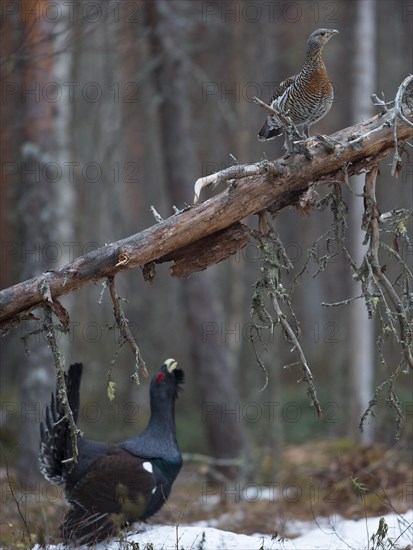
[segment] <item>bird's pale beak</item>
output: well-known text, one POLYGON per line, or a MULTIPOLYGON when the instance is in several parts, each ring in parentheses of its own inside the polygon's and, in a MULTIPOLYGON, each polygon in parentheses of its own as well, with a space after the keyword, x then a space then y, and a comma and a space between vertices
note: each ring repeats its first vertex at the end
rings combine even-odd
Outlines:
POLYGON ((171 358, 168 358, 164 363, 169 373, 171 373, 177 366, 177 361, 171 358))

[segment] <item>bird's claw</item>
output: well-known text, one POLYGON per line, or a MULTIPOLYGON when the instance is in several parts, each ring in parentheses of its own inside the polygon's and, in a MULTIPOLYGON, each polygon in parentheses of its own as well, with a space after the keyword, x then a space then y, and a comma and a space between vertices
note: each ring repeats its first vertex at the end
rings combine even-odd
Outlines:
POLYGON ((309 142, 308 138, 303 140, 293 142, 292 147, 290 154, 290 155, 295 154, 303 154, 307 160, 312 160, 314 157, 313 153, 310 150, 308 144, 309 146, 309 142))
POLYGON ((323 146, 327 153, 331 153, 334 152, 336 145, 341 146, 341 143, 337 140, 328 136, 323 135, 319 135, 315 136, 319 144, 323 146))

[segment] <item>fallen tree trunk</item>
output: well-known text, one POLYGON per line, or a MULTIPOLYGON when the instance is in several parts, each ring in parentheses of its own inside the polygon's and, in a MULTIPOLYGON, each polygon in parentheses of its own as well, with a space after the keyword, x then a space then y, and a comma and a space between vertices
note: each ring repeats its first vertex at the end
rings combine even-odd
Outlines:
POLYGON ((264 162, 246 167, 239 167, 238 174, 232 174, 229 188, 203 203, 190 207, 139 233, 113 243, 80 257, 56 270, 49 271, 6 289, 0 292, 0 328, 4 329, 23 318, 34 308, 46 301, 50 303, 57 302, 57 298, 101 279, 113 276, 117 273, 153 262, 176 260, 177 267, 172 266, 178 276, 188 276, 190 272, 205 268, 224 259, 248 242, 247 227, 239 222, 248 216, 267 210, 275 212, 288 205, 295 204, 299 198, 310 186, 340 181, 375 164, 394 150, 396 133, 398 149, 413 135, 412 114, 406 117, 406 121, 398 118, 393 109, 364 122, 342 130, 331 136, 336 143, 333 151, 328 152, 320 142, 311 143, 306 154, 299 154, 272 162, 264 162), (209 249, 209 245, 219 243, 219 254, 216 246, 209 249), (187 264, 194 267, 183 268, 187 264), (310 161, 308 153, 313 157, 310 161))

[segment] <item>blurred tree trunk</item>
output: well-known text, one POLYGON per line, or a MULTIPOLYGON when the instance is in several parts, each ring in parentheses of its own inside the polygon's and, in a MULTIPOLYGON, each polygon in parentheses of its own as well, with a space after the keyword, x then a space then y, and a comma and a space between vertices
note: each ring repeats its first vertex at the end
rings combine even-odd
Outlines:
MULTIPOLYGON (((23 29, 16 19, 10 19, 4 14, 4 21, 1 26, 0 80, 4 91, 0 107, 0 132, 1 154, 0 197, 1 210, 0 221, 0 237, 2 249, 0 277, 0 288, 4 289, 13 284, 20 275, 17 265, 17 260, 20 256, 19 243, 17 237, 18 220, 16 214, 16 190, 20 183, 18 146, 20 142, 22 120, 17 118, 15 113, 19 111, 19 95, 18 91, 21 80, 21 69, 17 61, 16 51, 21 43, 23 29), (12 93, 6 92, 13 89, 12 93)), ((17 382, 16 367, 20 362, 21 356, 15 347, 6 345, 4 339, 0 348, 0 359, 1 369, 0 378, 3 392, 2 396, 7 394, 7 387, 10 382, 14 387, 17 382)), ((9 3, 10 12, 14 13, 18 11, 18 0, 14 0, 9 3)), ((0 426, 7 421, 6 415, 0 411, 0 426)))
MULTIPOLYGON (((358 428, 361 416, 368 406, 373 390, 374 360, 374 339, 375 329, 373 321, 369 320, 364 300, 360 299, 352 303, 350 312, 349 359, 350 374, 351 416, 350 435, 355 439, 364 443, 371 443, 374 435, 372 422, 366 422, 363 433, 358 428)), ((355 31, 354 42, 356 46, 354 58, 354 82, 352 94, 352 112, 353 121, 360 121, 374 115, 370 98, 370 94, 376 92, 376 64, 375 60, 376 44, 376 5, 375 0, 358 0, 355 22, 355 31)), ((362 244, 364 236, 361 226, 364 209, 363 201, 359 196, 351 195, 349 222, 349 242, 353 243, 352 254, 359 265, 366 251, 366 246, 362 244)), ((352 187, 357 195, 362 194, 365 177, 361 175, 352 177, 352 187)), ((358 287, 357 292, 362 289, 358 287)))
MULTIPOLYGON (((59 245, 59 256, 58 261, 60 265, 73 260, 76 243, 75 239, 76 187, 72 178, 74 174, 68 174, 66 167, 71 165, 73 158, 71 125, 73 105, 69 95, 69 90, 65 83, 72 82, 73 57, 72 48, 67 48, 67 44, 73 43, 73 26, 70 21, 69 12, 69 6, 64 0, 60 0, 61 17, 54 27, 55 36, 53 40, 53 76, 52 81, 56 84, 56 88, 62 91, 59 100, 53 103, 53 111, 54 161, 59 167, 58 177, 53 183, 55 191, 54 197, 55 201, 54 207, 56 222, 55 232, 59 245)), ((60 348, 64 357, 68 356, 71 348, 69 338, 60 338, 60 348)), ((70 312, 77 300, 74 295, 65 297, 65 306, 70 312)))
MULTIPOLYGON (((21 182, 18 190, 17 211, 20 222, 20 246, 22 252, 20 270, 20 276, 22 280, 29 278, 35 274, 52 268, 51 256, 58 251, 59 236, 56 227, 56 185, 48 176, 47 164, 53 161, 54 145, 52 120, 53 116, 53 102, 44 100, 47 82, 52 82, 53 56, 53 48, 50 37, 52 28, 50 22, 42 17, 38 18, 28 2, 23 2, 21 6, 23 31, 25 38, 23 56, 23 75, 22 82, 25 95, 21 98, 20 113, 22 128, 22 142, 19 150, 21 171, 21 182)), ((20 376, 22 381, 20 400, 21 411, 17 460, 16 465, 18 478, 22 483, 31 482, 40 477, 38 465, 39 425, 41 411, 50 398, 50 386, 53 379, 53 363, 51 354, 43 338, 38 335, 30 338, 29 345, 30 355, 28 359, 22 357, 20 376)), ((47 1, 41 0, 38 7, 40 13, 45 13, 47 1)))
MULTIPOLYGON (((73 53, 73 72, 72 79, 77 85, 78 92, 72 115, 72 127, 73 159, 76 164, 75 184, 77 191, 77 240, 80 250, 91 250, 127 233, 123 200, 127 188, 122 149, 121 106, 126 100, 119 72, 119 60, 122 55, 119 46, 121 23, 115 20, 110 2, 102 2, 97 13, 102 12, 103 17, 96 22, 90 17, 79 17, 74 28, 73 53)), ((98 315, 95 310, 100 295, 98 290, 77 295, 71 318, 77 329, 76 345, 72 347, 78 356, 89 357, 88 368, 97 375, 102 365, 113 352, 113 345, 116 338, 115 332, 108 332, 103 319, 112 315, 110 300, 105 295, 98 315), (98 335, 95 340, 84 335, 89 323, 96 324, 98 335)), ((87 0, 80 0, 79 4, 84 12, 88 6, 93 7, 87 0)))
MULTIPOLYGON (((120 157, 120 166, 128 171, 128 177, 124 177, 125 191, 119 196, 124 202, 122 206, 129 218, 135 220, 137 216, 142 217, 144 208, 143 186, 138 181, 141 176, 141 168, 145 155, 145 137, 148 137, 140 115, 141 105, 143 96, 142 75, 145 71, 144 48, 144 41, 141 36, 145 24, 140 20, 136 26, 124 21, 116 33, 113 47, 118 49, 119 53, 117 61, 117 68, 115 76, 118 81, 121 122, 119 136, 121 144, 120 157)), ((138 12, 141 8, 141 0, 131 0, 128 5, 138 12)))
MULTIPOLYGON (((244 302, 249 299, 245 295, 245 263, 238 255, 227 264, 225 274, 231 283, 225 285, 228 290, 228 327, 237 332, 237 326, 241 327, 241 333, 245 324, 244 311, 244 302)), ((236 83, 240 83, 241 89, 247 81, 245 68, 248 63, 247 55, 251 55, 247 50, 243 56, 239 55, 243 51, 244 43, 248 35, 248 28, 244 17, 240 22, 232 27, 232 36, 230 54, 231 59, 227 60, 231 74, 231 80, 236 83)), ((248 162, 248 147, 251 136, 247 129, 249 105, 241 93, 237 95, 235 108, 238 125, 231 133, 236 151, 236 157, 239 163, 248 162)), ((239 372, 242 347, 242 338, 228 338, 227 343, 231 368, 239 372)))
MULTIPOLYGON (((74 225, 74 217, 76 194, 76 188, 70 174, 68 175, 66 168, 72 161, 71 135, 70 130, 72 110, 72 104, 69 94, 69 88, 63 84, 72 81, 72 48, 67 48, 67 44, 72 42, 72 25, 70 24, 68 3, 60 0, 60 7, 62 16, 54 27, 55 36, 53 42, 53 81, 56 85, 56 89, 63 90, 59 100, 53 103, 53 128, 55 155, 54 159, 60 168, 58 177, 54 183, 56 191, 55 198, 55 205, 57 225, 55 230, 59 233, 60 252, 60 263, 65 263, 72 260, 74 255, 71 247, 64 244, 73 243, 75 238, 74 225)), ((69 298, 73 303, 73 298, 69 298)))
MULTIPOLYGON (((164 170, 169 194, 174 205, 181 207, 190 200, 192 184, 201 172, 194 139, 191 94, 191 69, 188 51, 189 43, 190 20, 185 21, 185 13, 176 13, 177 9, 185 8, 185 4, 171 6, 170 2, 162 0, 144 4, 147 10, 147 19, 152 31, 151 40, 153 56, 161 56, 160 68, 154 72, 161 103, 159 111, 164 170)), ((224 317, 219 298, 219 291, 212 268, 200 274, 194 275, 182 282, 182 307, 186 309, 187 326, 190 336, 193 369, 201 400, 200 406, 221 411, 221 407, 229 411, 206 416, 206 429, 210 453, 217 457, 238 457, 244 448, 244 433, 242 420, 233 412, 239 403, 239 397, 235 382, 234 372, 229 366, 228 349, 221 329, 224 325, 224 317), (206 326, 214 327, 214 333, 204 338, 206 326)), ((235 469, 225 468, 226 475, 235 476, 235 469)))
MULTIPOLYGON (((1 30, 1 53, 0 76, 4 92, 0 106, 0 112, 1 120, 0 131, 2 166, 0 180, 0 193, 2 205, 2 211, 7 214, 0 217, 0 230, 1 240, 4 247, 2 257, 0 276, 0 288, 5 288, 13 284, 16 279, 16 275, 13 271, 14 265, 13 261, 17 253, 17 245, 13 236, 17 223, 14 214, 14 208, 12 191, 18 183, 18 173, 16 168, 18 164, 17 147, 19 132, 15 119, 14 114, 18 108, 18 93, 7 93, 8 89, 17 90, 20 77, 16 59, 13 54, 18 47, 22 28, 15 23, 7 20, 7 24, 3 24, 1 30)), ((16 0, 10 3, 10 8, 13 12, 18 10, 18 4, 16 0)))

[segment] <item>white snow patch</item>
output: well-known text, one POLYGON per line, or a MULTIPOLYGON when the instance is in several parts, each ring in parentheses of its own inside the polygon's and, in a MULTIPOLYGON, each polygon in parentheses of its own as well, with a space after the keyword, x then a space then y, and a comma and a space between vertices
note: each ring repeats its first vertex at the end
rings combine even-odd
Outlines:
MULTIPOLYGON (((177 532, 175 526, 144 525, 141 531, 129 534, 126 539, 129 543, 133 542, 138 543, 140 549, 145 550, 145 545, 152 544, 153 550, 176 550, 178 537, 178 549, 193 550, 200 548, 207 550, 258 550, 262 548, 266 550, 365 550, 371 547, 371 537, 378 529, 380 517, 355 520, 346 520, 337 515, 329 518, 321 518, 316 522, 297 522, 304 534, 294 539, 272 540, 270 535, 264 535, 256 534, 251 536, 224 531, 208 526, 206 522, 200 522, 195 525, 180 525, 177 532)), ((389 528, 387 537, 395 543, 394 550, 404 548, 408 545, 413 543, 413 509, 403 515, 390 514, 383 517, 389 528)), ((96 545, 95 550, 119 550, 125 547, 125 543, 121 544, 112 538, 112 541, 96 545)), ((63 545, 47 546, 48 550, 63 550, 63 545)), ((34 548, 40 550, 39 545, 34 548)), ((292 527, 296 522, 291 522, 292 527)))
POLYGON ((207 495, 197 498, 197 502, 202 504, 203 505, 208 505, 213 506, 218 504, 222 501, 220 495, 207 495))

